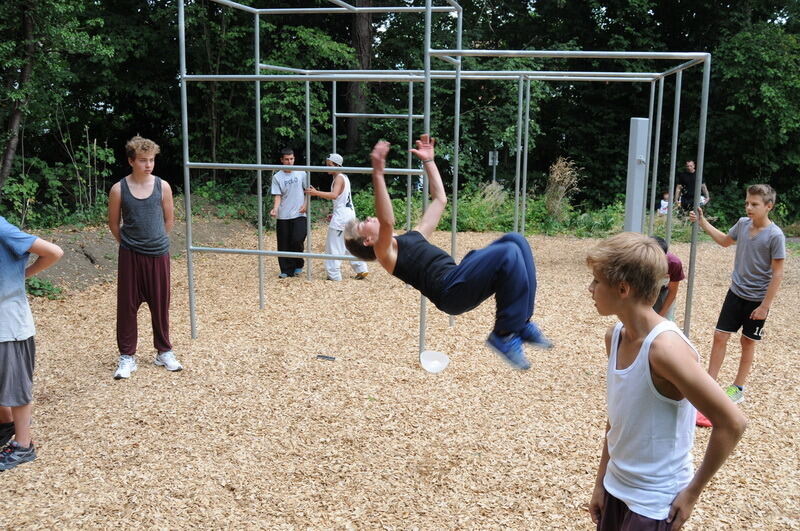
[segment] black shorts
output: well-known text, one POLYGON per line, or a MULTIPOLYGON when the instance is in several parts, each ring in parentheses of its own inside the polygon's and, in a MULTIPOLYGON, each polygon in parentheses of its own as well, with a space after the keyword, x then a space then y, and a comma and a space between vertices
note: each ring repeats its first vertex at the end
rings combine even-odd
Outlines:
POLYGON ((765 320, 754 320, 749 318, 751 314, 761 303, 761 301, 751 301, 743 299, 735 294, 729 289, 720 312, 716 326, 716 330, 724 332, 735 333, 742 327, 742 335, 750 339, 758 341, 763 338, 765 320))

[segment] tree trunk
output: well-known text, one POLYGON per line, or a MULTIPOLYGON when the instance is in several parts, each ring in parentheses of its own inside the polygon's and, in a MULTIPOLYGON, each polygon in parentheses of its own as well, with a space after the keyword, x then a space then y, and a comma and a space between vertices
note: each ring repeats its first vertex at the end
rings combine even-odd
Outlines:
MULTIPOLYGON (((19 130, 22 122, 23 110, 29 99, 26 97, 21 100, 14 102, 7 129, 8 139, 4 152, 0 169, 0 192, 10 173, 19 141, 19 130)), ((35 46, 33 35, 33 26, 31 8, 26 4, 22 9, 23 30, 25 46, 25 63, 20 75, 18 86, 20 90, 24 90, 31 76, 33 67, 35 46)))
MULTIPOLYGON (((360 69, 371 69, 373 36, 372 19, 372 13, 357 13, 354 17, 354 23, 352 35, 352 43, 357 55, 360 69)), ((349 112, 356 113, 367 113, 366 102, 367 91, 365 83, 351 83, 347 96, 349 112)), ((356 151, 359 141, 359 133, 358 128, 360 119, 350 118, 347 122, 346 127, 347 137, 345 141, 345 151, 351 153, 356 151)), ((372 6, 372 0, 358 0, 355 5, 359 7, 368 7, 372 6)))

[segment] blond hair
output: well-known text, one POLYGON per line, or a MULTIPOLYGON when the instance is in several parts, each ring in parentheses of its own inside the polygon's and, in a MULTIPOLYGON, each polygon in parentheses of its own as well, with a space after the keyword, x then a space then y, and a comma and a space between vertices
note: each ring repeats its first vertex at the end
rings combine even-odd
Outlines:
POLYGON ((153 141, 142 137, 138 135, 136 135, 127 142, 125 146, 126 154, 128 159, 135 159, 137 154, 142 153, 151 154, 154 156, 160 153, 160 147, 153 141))
POLYGON ((354 256, 363 260, 370 261, 376 260, 375 252, 373 247, 365 245, 363 237, 358 234, 357 228, 359 221, 356 217, 347 223, 344 230, 344 241, 346 249, 354 256))
POLYGON ((756 184, 748 187, 747 191, 747 195, 757 195, 761 196, 765 204, 775 204, 777 198, 775 190, 771 186, 767 184, 756 184))
POLYGON ((658 295, 660 287, 667 272, 667 262, 665 253, 653 238, 638 233, 624 232, 608 238, 589 250, 586 257, 587 265, 597 274, 601 276, 613 286, 617 286, 624 281, 630 287, 635 297, 652 304, 658 295))

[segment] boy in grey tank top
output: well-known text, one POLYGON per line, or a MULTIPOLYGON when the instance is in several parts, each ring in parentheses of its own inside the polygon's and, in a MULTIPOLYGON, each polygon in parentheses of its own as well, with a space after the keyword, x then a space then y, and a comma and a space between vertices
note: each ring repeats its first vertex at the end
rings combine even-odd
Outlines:
MULTIPOLYGON (((715 228, 703 215, 702 209, 698 208, 698 214, 690 213, 690 220, 699 222, 700 227, 724 248, 736 243, 736 251, 731 285, 725 299, 715 329, 708 370, 709 374, 716 380, 724 359, 729 336, 742 328, 740 341, 742 351, 738 371, 733 383, 725 388, 726 392, 734 403, 744 402, 744 386, 751 369, 756 345, 762 338, 765 321, 783 278, 785 255, 785 237, 780 228, 768 218, 776 200, 776 192, 768 184, 758 184, 748 187, 745 206, 747 216, 740 219, 726 234, 715 228)), ((707 427, 710 422, 698 413, 697 425, 707 427)))
POLYGON ((161 149, 154 142, 137 135, 126 144, 126 155, 133 172, 113 185, 109 194, 108 213, 108 225, 119 246, 117 301, 117 342, 120 353, 114 379, 126 379, 138 368, 135 358, 137 347, 137 311, 143 302, 147 303, 152 317, 154 344, 156 350, 155 365, 164 367, 170 371, 180 371, 183 367, 175 357, 169 337, 170 263, 168 234, 174 223, 174 208, 171 188, 167 182, 152 174, 155 157, 161 149))

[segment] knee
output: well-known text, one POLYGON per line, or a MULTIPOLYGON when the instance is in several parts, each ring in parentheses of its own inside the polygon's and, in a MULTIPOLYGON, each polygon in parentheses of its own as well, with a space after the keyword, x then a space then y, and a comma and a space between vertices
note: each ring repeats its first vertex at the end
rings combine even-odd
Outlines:
POLYGON ((725 332, 717 330, 715 330, 713 338, 714 342, 719 344, 719 343, 723 344, 727 343, 728 340, 730 336, 730 332, 725 332))
POLYGON ((740 343, 743 348, 753 347, 757 342, 757 341, 748 337, 743 334, 742 334, 740 338, 740 343))

